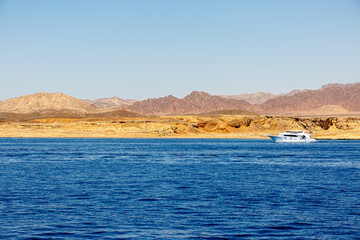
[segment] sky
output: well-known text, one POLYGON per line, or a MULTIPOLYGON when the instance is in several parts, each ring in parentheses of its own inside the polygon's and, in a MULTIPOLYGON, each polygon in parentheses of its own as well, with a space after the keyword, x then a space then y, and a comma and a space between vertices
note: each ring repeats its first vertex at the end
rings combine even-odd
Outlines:
POLYGON ((305 0, 299 1, 277 0, 97 0, 0 0, 0 101, 10 98, 38 92, 60 92, 82 99, 96 99, 106 97, 116 97, 141 100, 172 95, 181 98, 195 90, 216 94, 237 94, 258 92, 285 93, 295 89, 316 89, 327 83, 349 83, 360 82, 360 0, 305 0))

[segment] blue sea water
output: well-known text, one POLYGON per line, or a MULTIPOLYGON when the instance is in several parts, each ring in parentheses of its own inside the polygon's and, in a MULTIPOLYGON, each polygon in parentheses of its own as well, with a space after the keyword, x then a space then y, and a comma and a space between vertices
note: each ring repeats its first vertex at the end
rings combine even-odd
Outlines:
POLYGON ((20 139, 2 138, 0 142, 0 239, 217 239, 360 239, 360 141, 321 141, 306 144, 274 143, 268 140, 162 139, 20 139))

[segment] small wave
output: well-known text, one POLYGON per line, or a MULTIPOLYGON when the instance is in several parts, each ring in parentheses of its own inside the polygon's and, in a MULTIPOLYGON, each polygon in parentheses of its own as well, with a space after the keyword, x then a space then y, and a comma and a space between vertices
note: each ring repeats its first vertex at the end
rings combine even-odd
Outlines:
POLYGON ((251 239, 255 237, 259 237, 258 235, 250 234, 235 234, 231 235, 224 235, 224 238, 227 239, 237 239, 241 238, 246 239, 251 239))
POLYGON ((314 224, 308 223, 294 222, 295 223, 291 223, 290 225, 301 226, 311 226, 314 224))
POLYGON ((90 197, 88 193, 84 193, 86 194, 75 194, 69 195, 67 196, 71 198, 82 199, 90 199, 90 197))
POLYGON ((0 163, 8 164, 11 163, 16 163, 25 162, 23 160, 17 159, 6 159, 8 160, 0 161, 0 163))
POLYGON ((3 157, 23 157, 31 155, 28 153, 20 153, 18 154, 4 154, 3 157))
POLYGON ((53 237, 58 236, 63 236, 74 235, 74 233, 70 232, 47 232, 38 234, 40 236, 55 236, 53 237))
POLYGON ((289 226, 279 225, 281 226, 273 226, 267 227, 268 229, 281 230, 297 230, 300 228, 289 226))
POLYGON ((139 201, 143 201, 147 202, 158 201, 157 199, 149 198, 144 198, 137 200, 139 201))
POLYGON ((199 154, 199 156, 204 157, 219 157, 219 155, 217 154, 199 154))
POLYGON ((100 234, 107 233, 107 232, 103 230, 98 230, 100 231, 95 231, 90 234, 100 234))

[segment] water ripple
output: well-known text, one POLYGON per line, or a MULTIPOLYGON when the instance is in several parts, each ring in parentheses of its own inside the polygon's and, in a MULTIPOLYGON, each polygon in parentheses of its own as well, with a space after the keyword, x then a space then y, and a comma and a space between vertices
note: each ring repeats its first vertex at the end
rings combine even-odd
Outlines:
POLYGON ((0 139, 0 239, 216 239, 360 239, 360 206, 359 201, 360 187, 360 141, 320 141, 316 144, 275 144, 267 140, 155 139, 0 139))

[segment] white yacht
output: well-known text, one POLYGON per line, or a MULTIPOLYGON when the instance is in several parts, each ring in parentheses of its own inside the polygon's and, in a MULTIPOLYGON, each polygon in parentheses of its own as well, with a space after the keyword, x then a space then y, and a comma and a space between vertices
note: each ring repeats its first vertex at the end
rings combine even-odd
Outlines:
POLYGON ((317 140, 315 139, 310 137, 310 134, 305 132, 304 130, 288 130, 284 132, 281 132, 278 136, 268 135, 273 141, 278 142, 314 142, 317 140))

